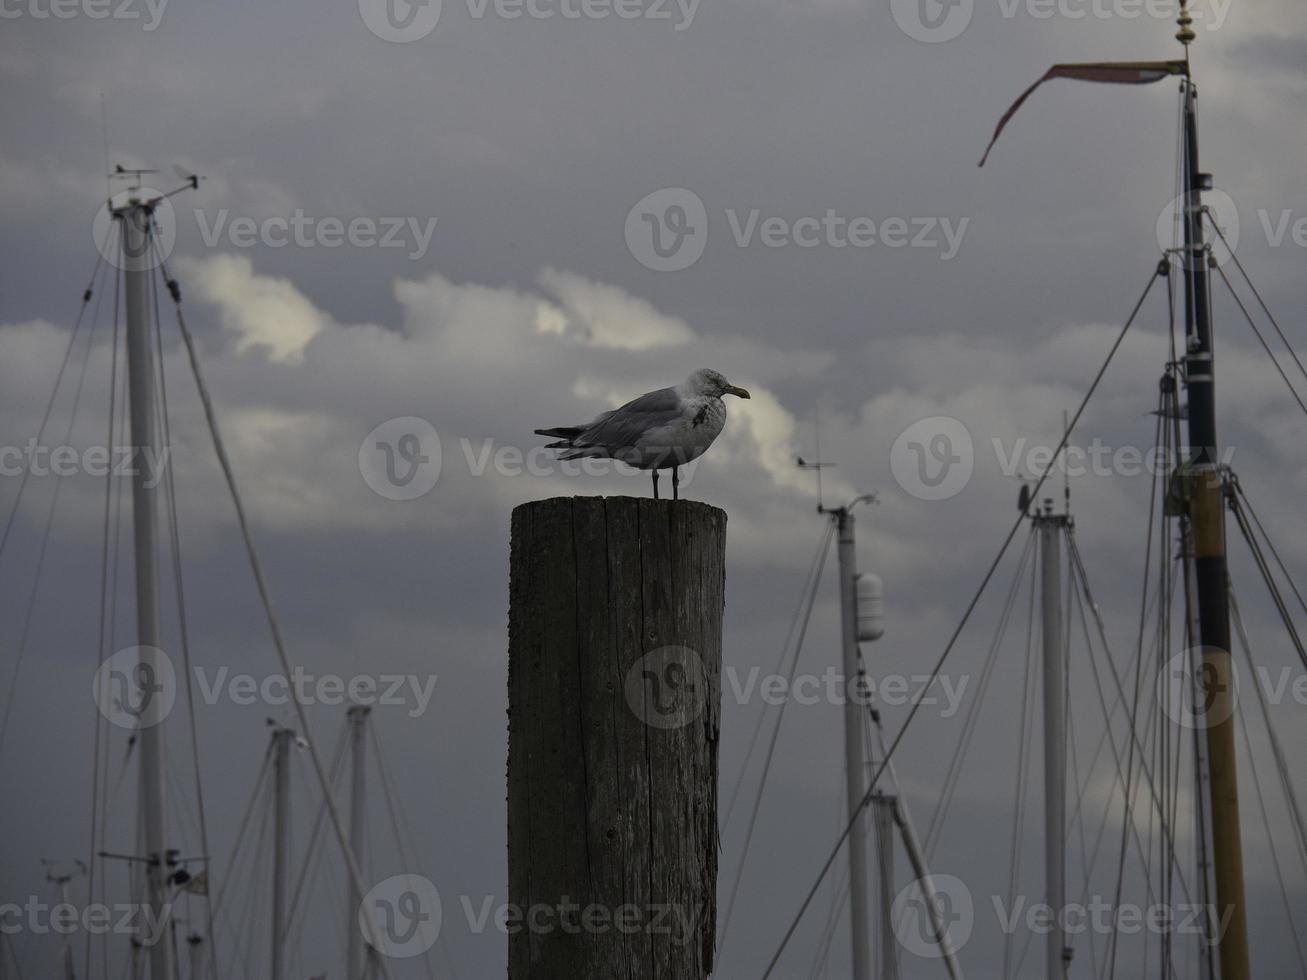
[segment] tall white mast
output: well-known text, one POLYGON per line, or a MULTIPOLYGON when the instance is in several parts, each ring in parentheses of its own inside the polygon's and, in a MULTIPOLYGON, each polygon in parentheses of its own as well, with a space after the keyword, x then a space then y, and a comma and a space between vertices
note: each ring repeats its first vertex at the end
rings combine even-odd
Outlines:
POLYGON ((865 708, 853 694, 859 677, 856 590, 856 555, 855 528, 850 506, 834 510, 838 531, 838 560, 842 650, 846 693, 844 711, 845 763, 849 817, 853 825, 848 835, 848 851, 850 874, 850 916, 852 951, 852 980, 871 980, 870 949, 868 938, 866 823, 863 799, 865 793, 864 774, 863 729, 865 708))
POLYGON ((1040 535, 1044 718, 1045 856, 1045 899, 1051 911, 1050 929, 1046 938, 1046 975, 1049 980, 1064 980, 1070 955, 1066 942, 1063 919, 1065 904, 1065 711, 1066 685, 1061 583, 1061 537, 1068 515, 1052 513, 1052 501, 1047 500, 1043 512, 1035 515, 1034 520, 1040 535))
MULTIPOLYGON (((167 904, 168 871, 167 830, 164 788, 163 701, 155 697, 162 659, 159 602, 157 482, 150 481, 150 469, 140 459, 162 459, 156 422, 155 376, 149 295, 153 250, 151 243, 153 206, 134 197, 113 213, 121 224, 124 277, 131 442, 137 455, 133 479, 133 518, 138 655, 137 680, 142 695, 139 736, 139 755, 148 905, 156 921, 163 922, 167 904)), ((176 980, 171 946, 162 931, 149 948, 150 980, 176 980)))
POLYGON ((274 866, 272 900, 271 950, 271 980, 285 980, 285 948, 287 917, 286 890, 290 843, 289 824, 289 772, 290 750, 295 734, 290 728, 279 727, 273 733, 274 815, 274 866))
MULTIPOLYGON (((350 808, 350 848, 356 865, 362 869, 364 862, 365 835, 366 745, 366 727, 370 706, 354 705, 347 710, 347 720, 350 730, 352 777, 350 808)), ((358 910, 363 898, 352 879, 349 885, 349 901, 347 905, 345 929, 348 939, 346 980, 363 980, 366 971, 370 972, 363 944, 363 937, 358 924, 358 910)))

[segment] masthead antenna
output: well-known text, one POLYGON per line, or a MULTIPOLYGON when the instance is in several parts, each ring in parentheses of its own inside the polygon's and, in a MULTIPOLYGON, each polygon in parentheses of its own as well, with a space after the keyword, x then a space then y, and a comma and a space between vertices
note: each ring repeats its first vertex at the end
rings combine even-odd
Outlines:
POLYGON ((1196 34, 1192 28, 1193 19, 1188 10, 1188 0, 1180 0, 1180 12, 1177 19, 1179 30, 1175 36, 1185 48, 1186 59, 1188 59, 1189 46, 1196 38, 1196 34))
POLYGON ((835 463, 821 461, 820 434, 820 423, 819 404, 814 409, 814 417, 816 460, 811 462, 806 460, 801 456, 796 456, 796 465, 801 469, 806 469, 815 471, 818 494, 818 502, 817 509, 819 513, 825 513, 821 471, 826 468, 835 467, 835 463))

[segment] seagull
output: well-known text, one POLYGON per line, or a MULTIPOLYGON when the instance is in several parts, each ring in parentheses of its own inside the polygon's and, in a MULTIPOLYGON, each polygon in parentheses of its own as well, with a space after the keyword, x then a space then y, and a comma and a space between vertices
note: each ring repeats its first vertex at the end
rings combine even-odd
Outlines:
POLYGON ((534 433, 559 439, 545 447, 558 450, 560 460, 590 457, 615 458, 635 467, 652 471, 654 499, 658 498, 658 470, 670 468, 672 473, 673 499, 678 499, 679 478, 678 469, 703 454, 723 429, 727 412, 722 396, 728 394, 745 399, 751 398, 748 390, 730 384, 722 374, 712 369, 700 369, 679 385, 648 392, 612 411, 602 413, 586 425, 536 429, 534 433))

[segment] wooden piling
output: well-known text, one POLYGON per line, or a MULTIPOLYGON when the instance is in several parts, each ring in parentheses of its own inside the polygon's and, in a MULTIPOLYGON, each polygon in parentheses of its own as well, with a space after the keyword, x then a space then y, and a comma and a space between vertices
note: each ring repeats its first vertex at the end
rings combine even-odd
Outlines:
POLYGON ((512 514, 510 589, 508 810, 509 980, 703 980, 711 973, 716 920, 718 747, 725 534, 725 512, 699 502, 627 498, 565 497, 522 504, 512 514))

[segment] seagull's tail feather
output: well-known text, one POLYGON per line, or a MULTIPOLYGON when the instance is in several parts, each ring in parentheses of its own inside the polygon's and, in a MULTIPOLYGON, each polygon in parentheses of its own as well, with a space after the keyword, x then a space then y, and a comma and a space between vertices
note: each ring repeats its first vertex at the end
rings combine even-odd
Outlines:
POLYGON ((570 441, 578 437, 584 432, 586 427, 582 426, 565 426, 563 427, 558 427, 538 429, 534 430, 535 434, 548 436, 558 438, 570 443, 570 441))
POLYGON ((533 430, 536 434, 554 437, 560 441, 545 444, 545 448, 559 450, 559 459, 567 459, 601 456, 606 456, 607 452, 603 448, 584 444, 578 444, 577 440, 586 432, 587 426, 566 426, 533 430))
POLYGON ((560 442, 548 446, 545 448, 557 448, 562 450, 557 457, 561 460, 566 460, 582 458, 607 458, 611 455, 608 450, 603 447, 593 446, 576 446, 570 443, 560 442))

